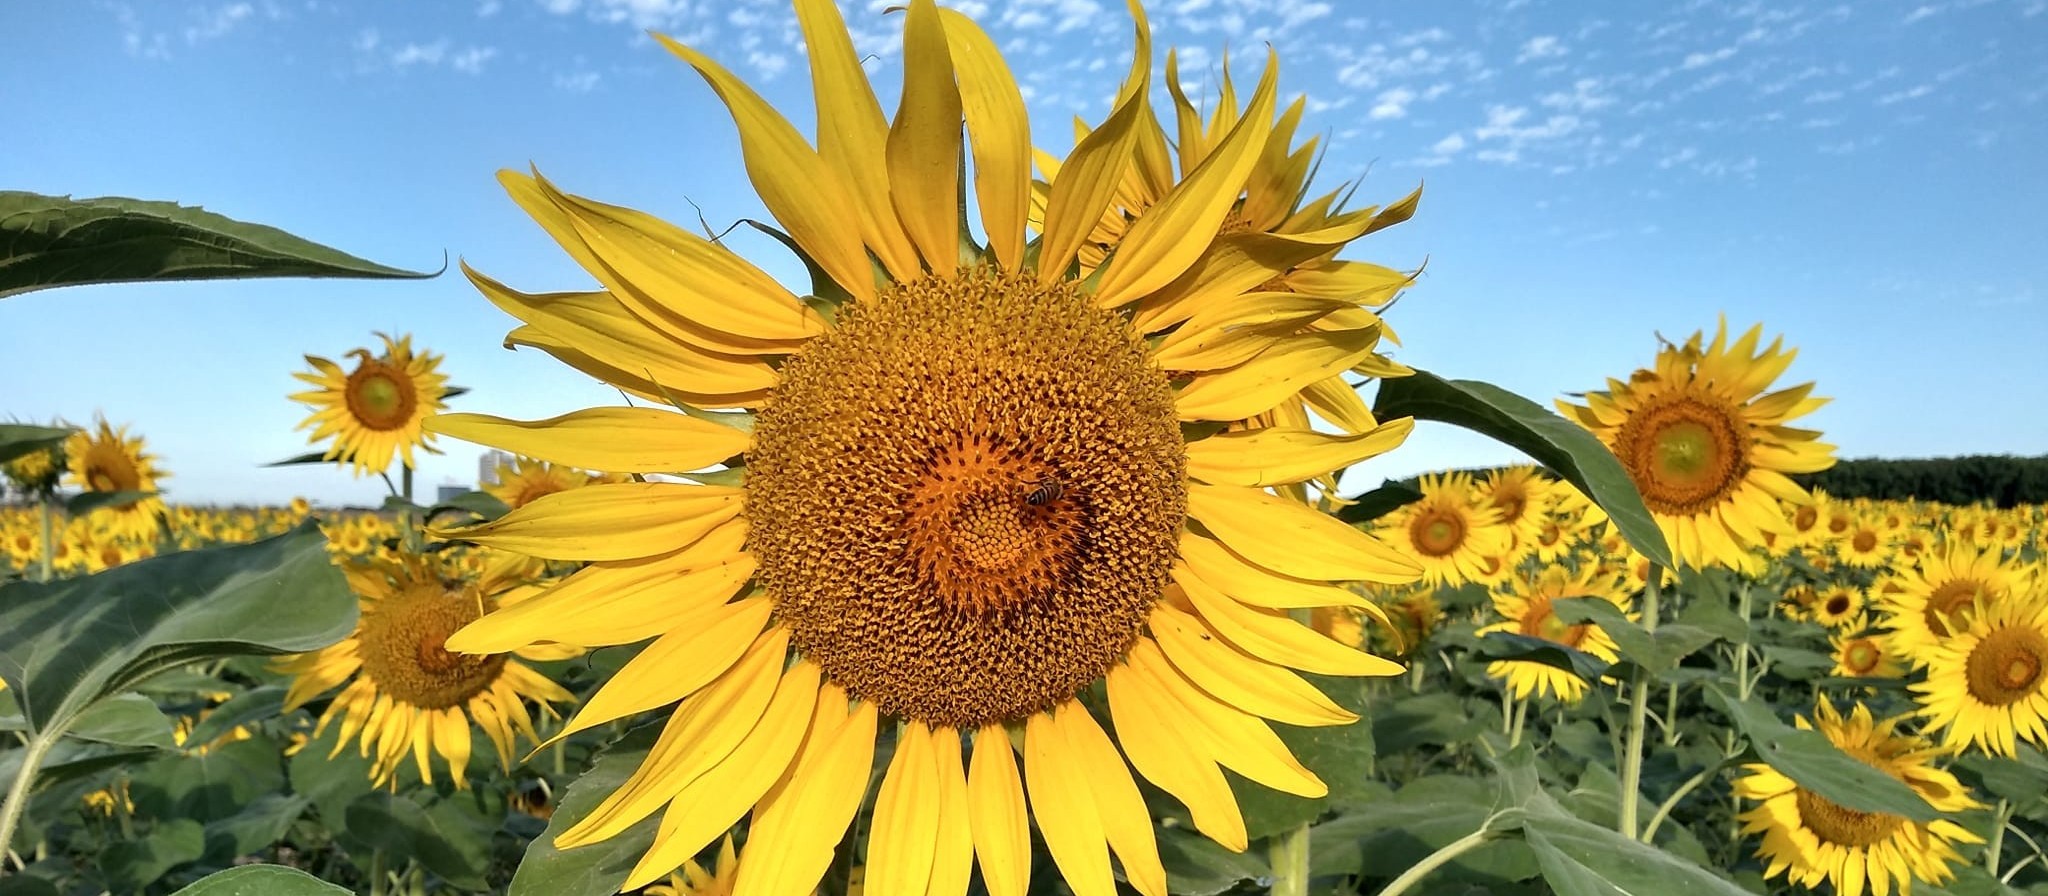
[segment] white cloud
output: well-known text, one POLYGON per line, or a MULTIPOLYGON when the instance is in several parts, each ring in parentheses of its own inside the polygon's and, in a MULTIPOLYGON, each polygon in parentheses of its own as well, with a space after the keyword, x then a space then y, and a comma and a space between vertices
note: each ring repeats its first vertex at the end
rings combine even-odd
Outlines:
POLYGON ((1901 20, 1901 24, 1911 24, 1936 15, 1941 11, 1939 7, 1928 5, 1921 5, 1912 10, 1901 20))
POLYGON ((1372 106, 1368 114, 1371 119, 1376 120, 1395 119, 1405 117, 1407 113, 1407 107, 1417 96, 1415 92, 1406 88, 1393 88, 1380 93, 1374 106, 1372 106))
POLYGON ((498 52, 494 47, 469 47, 452 57, 450 63, 455 70, 467 74, 480 74, 486 62, 495 57, 498 52))
POLYGON ((183 30, 187 44, 193 44, 225 35, 241 22, 251 17, 254 13, 253 5, 245 2, 238 2, 213 9, 199 11, 199 22, 183 30))
POLYGON ((554 76, 553 83, 557 89, 575 93, 586 93, 592 90, 599 84, 601 77, 599 73, 594 71, 581 71, 573 73, 561 73, 554 76))
POLYGON ((1438 155, 1448 156, 1463 150, 1467 144, 1463 135, 1454 133, 1440 140, 1432 146, 1432 152, 1438 155))
POLYGON ((495 15, 502 10, 501 0, 481 0, 476 9, 476 15, 481 18, 487 18, 495 15))
POLYGON ((1602 91, 1602 83, 1598 78, 1577 78, 1570 92, 1553 92, 1546 94, 1539 99, 1540 104, 1546 107, 1570 112, 1585 113, 1600 109, 1613 104, 1615 100, 1613 96, 1602 91))
POLYGON ((408 43, 393 52, 389 60, 393 66, 402 68, 414 65, 436 66, 440 64, 447 53, 449 46, 449 41, 442 39, 430 44, 408 43))
POLYGON ((1541 35, 1530 39, 1523 44, 1516 58, 1516 62, 1520 63, 1561 57, 1567 55, 1568 51, 1557 36, 1551 35, 1541 35))
POLYGON ((1711 52, 1694 52, 1687 55, 1681 64, 1681 68, 1689 70, 1699 68, 1725 60, 1735 55, 1738 50, 1736 46, 1731 45, 1711 52))
POLYGON ((1810 104, 1833 102, 1841 99, 1844 95, 1842 91, 1836 90, 1825 90, 1812 92, 1805 97, 1804 102, 1810 104))
POLYGON ((1926 96, 1932 93, 1934 89, 1933 85, 1924 83, 1908 89, 1885 94, 1876 101, 1881 105, 1889 105, 1926 96))
POLYGON ((1661 158, 1655 164, 1660 169, 1669 169, 1692 161, 1699 156, 1699 150, 1695 147, 1688 146, 1661 158))

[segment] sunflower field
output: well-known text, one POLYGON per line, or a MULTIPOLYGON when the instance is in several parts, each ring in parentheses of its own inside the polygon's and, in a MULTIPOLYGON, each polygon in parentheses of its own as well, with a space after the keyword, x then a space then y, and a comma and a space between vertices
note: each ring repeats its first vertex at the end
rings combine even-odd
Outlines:
MULTIPOLYGON (((1798 483, 1835 465, 1835 449, 1800 420, 1827 400, 1796 378, 1787 336, 1713 321, 1601 383, 1559 383, 1553 405, 1400 363, 1393 306, 1419 275, 1352 258, 1366 236, 1416 215, 1422 191, 1359 206, 1352 184, 1315 184, 1318 156, 1270 53, 1254 86, 1191 99, 1132 2, 1133 50, 1108 117, 1081 125, 1065 158, 1039 150, 1020 89, 997 44, 966 14, 918 0, 901 10, 905 88, 886 116, 833 1, 796 0, 817 98, 816 144, 713 57, 657 36, 730 110, 751 182, 774 222, 747 221, 800 259, 811 280, 793 287, 713 237, 510 170, 499 183, 590 279, 516 287, 462 264, 481 299, 519 320, 504 344, 616 389, 620 402, 532 421, 458 409, 460 370, 404 332, 306 360, 295 376, 309 453, 279 461, 384 481, 381 507, 202 507, 165 501, 176 462, 106 418, 0 423, 0 780, 0 895, 427 893, 964 896, 1431 894, 2048 894, 2048 508, 1836 497, 1798 483), (1460 426, 1519 450, 1532 464, 1354 488, 1421 420, 1460 426), (429 502, 414 495, 416 458, 460 442, 504 452, 486 487, 429 502)), ((169 203, 0 193, 0 295, 105 282, 276 276, 421 278, 268 228, 169 203)))

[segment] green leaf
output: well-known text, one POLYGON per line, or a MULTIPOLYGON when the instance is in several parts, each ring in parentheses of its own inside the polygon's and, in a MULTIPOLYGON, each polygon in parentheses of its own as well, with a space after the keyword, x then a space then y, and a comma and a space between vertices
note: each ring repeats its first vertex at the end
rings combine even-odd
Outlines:
POLYGON ((37 732, 63 729, 94 702, 122 692, 155 673, 201 659, 241 654, 283 654, 317 649, 339 641, 354 629, 358 605, 341 575, 328 561, 324 538, 310 520, 286 534, 249 544, 175 553, 136 562, 95 575, 46 583, 15 582, 0 586, 0 676, 15 693, 30 727, 37 732))
POLYGON ((1467 711, 1454 693, 1433 692, 1417 695, 1402 694, 1387 704, 1374 704, 1369 717, 1377 752, 1384 755, 1397 755, 1424 744, 1445 745, 1463 744, 1474 738, 1486 724, 1482 719, 1467 711))
POLYGON ((214 708, 195 724, 186 739, 189 744, 202 745, 210 743, 238 727, 255 724, 281 715, 286 689, 283 685, 266 685, 237 695, 214 708))
POLYGON ((72 516, 83 516, 101 508, 114 507, 125 507, 136 502, 156 495, 158 493, 143 491, 114 491, 110 492, 86 491, 72 496, 64 502, 65 512, 72 516))
POLYGON ((263 464, 262 467, 284 467, 288 466, 339 463, 338 459, 331 459, 327 457, 325 451, 312 451, 274 462, 263 464))
POLYGON ((66 428, 7 423, 0 425, 0 464, 39 450, 43 450, 61 445, 75 430, 66 428))
POLYGON ((209 823, 206 827, 206 857, 211 864, 225 865, 237 857, 253 854, 282 840, 310 803, 304 796, 270 792, 257 797, 235 815, 209 823))
POLYGON ((273 277, 425 278, 435 276, 376 264, 270 227, 238 221, 196 207, 118 197, 80 199, 15 191, 0 191, 0 299, 42 288, 99 283, 273 277))
MULTIPOLYGON (((1230 779, 1251 840, 1256 840, 1291 830, 1318 817, 1329 808, 1360 804, 1373 794, 1367 789, 1374 759, 1373 728, 1363 719, 1348 725, 1308 728, 1273 723, 1273 730, 1298 760, 1328 784, 1330 791, 1326 797, 1309 799, 1275 791, 1230 775, 1230 779)), ((1368 713, 1363 680, 1304 673, 1306 678, 1342 707, 1365 717, 1368 713)))
POLYGON ((1894 814, 1925 823, 1939 817, 1939 813, 1906 784, 1888 774, 1858 760, 1835 746, 1818 730, 1799 730, 1779 720, 1766 703, 1734 700, 1717 687, 1707 687, 1708 698, 1732 721, 1762 762, 1790 778, 1802 788, 1848 809, 1894 814))
POLYGON ((1638 623, 1629 619, 1619 607, 1604 599, 1593 597, 1577 597, 1554 600, 1551 605, 1559 620, 1571 624, 1595 623, 1613 640, 1625 660, 1656 675, 1675 669, 1683 658, 1718 639, 1714 632, 1693 625, 1675 624, 1661 626, 1654 632, 1646 630, 1638 623))
POLYGON ((31 876, 27 871, 0 879, 0 896, 63 896, 56 884, 46 878, 31 876))
POLYGON ((658 816, 650 816, 613 838, 569 850, 560 850, 553 845, 554 838, 589 814, 606 797, 623 784, 644 759, 665 723, 658 720, 640 724, 601 752, 590 768, 564 792, 545 832, 530 843, 510 885, 510 896, 613 896, 642 855, 651 847, 659 822, 658 816))
POLYGON ((433 812, 408 797, 379 791, 363 795, 348 805, 346 812, 349 834, 399 860, 411 859, 454 886, 478 891, 488 886, 482 873, 489 861, 491 829, 482 829, 451 812, 433 812))
POLYGON ((355 738, 335 750, 339 726, 331 726, 323 735, 310 741, 288 761, 288 778, 292 792, 309 798, 323 825, 336 832, 347 832, 347 807, 360 796, 373 790, 370 779, 371 761, 362 755, 355 738))
POLYGON ((207 750, 164 757, 137 768, 131 776, 130 793, 140 813, 161 818, 179 817, 209 822, 232 817, 265 793, 282 790, 285 782, 280 745, 271 738, 260 737, 218 745, 207 750))
POLYGON ((430 523, 439 515, 446 513, 458 513, 474 515, 484 520, 492 520, 502 516, 510 510, 509 506, 495 496, 483 491, 470 491, 453 497, 448 500, 435 505, 426 512, 426 518, 430 523))
MULTIPOLYGON (((106 770, 160 758, 164 754, 158 749, 116 748, 74 740, 59 740, 44 758, 33 783, 38 790, 49 788, 106 770)), ((11 781, 17 775, 25 749, 0 750, 0 780, 11 781)))
POLYGON ((205 830, 200 823, 189 819, 176 818, 157 821, 150 833, 140 838, 116 841, 104 849, 98 857, 97 866, 115 892, 137 893, 163 877, 170 869, 199 859, 204 854, 205 830))
POLYGON ((151 700, 138 694, 121 694, 94 704, 78 716, 76 722, 65 732, 67 736, 120 747, 141 747, 173 750, 177 748, 170 721, 151 700))
POLYGON ((1543 877, 1560 896, 1748 896, 1743 889, 1700 866, 1606 828, 1563 814, 1531 814, 1521 834, 1541 865, 1543 877))
POLYGON ((2018 745, 2017 757, 2007 758, 1971 753, 1958 759, 1952 769, 1996 796, 2026 805, 2048 790, 2048 762, 2039 751, 2023 743, 2018 745))
POLYGON ((1416 488, 1390 479, 1383 481, 1382 485, 1366 492, 1354 499, 1352 503, 1337 510, 1334 515, 1340 520, 1354 525, 1369 522, 1423 498, 1423 494, 1416 488))
MULTIPOLYGON (((1429 853, 1489 825, 1496 813, 1500 790, 1498 783, 1474 777, 1442 775, 1419 778, 1406 784, 1390 798, 1367 811, 1342 817, 1370 831, 1356 841, 1364 874, 1387 879, 1399 875, 1429 853)), ((1440 892, 1434 887, 1453 881, 1497 882, 1522 880, 1535 876, 1540 869, 1524 845, 1510 838, 1488 843, 1434 872, 1421 892, 1440 892)))
POLYGON ((1455 425, 1487 435, 1525 453, 1578 488, 1609 515, 1618 530, 1637 551, 1662 566, 1674 566, 1669 547, 1623 465, 1592 433, 1534 402, 1487 383, 1465 380, 1446 380, 1419 369, 1413 375, 1382 380, 1373 410, 1380 420, 1408 416, 1455 425))
POLYGON ((1572 673, 1587 681, 1598 681, 1609 672, 1610 665, 1597 657, 1566 645, 1538 637, 1505 632, 1490 632, 1477 640, 1479 657, 1492 661, 1514 661, 1539 663, 1572 673))
POLYGON ((1166 872, 1169 891, 1177 896, 1216 896, 1233 890, 1240 882, 1257 880, 1270 875, 1270 867, 1256 848, 1243 853, 1233 853, 1204 836, 1181 828, 1166 828, 1158 831, 1157 838, 1161 862, 1166 872))
POLYGON ((212 874, 176 892, 171 896, 349 896, 349 890, 320 880, 302 871, 278 865, 253 864, 228 869, 212 874))

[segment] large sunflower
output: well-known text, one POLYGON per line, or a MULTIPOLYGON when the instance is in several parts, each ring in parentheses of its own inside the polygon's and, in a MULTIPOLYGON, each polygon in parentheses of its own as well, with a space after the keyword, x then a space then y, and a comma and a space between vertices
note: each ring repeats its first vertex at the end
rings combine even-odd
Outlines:
POLYGON ((1514 536, 1501 521, 1501 510, 1477 497, 1469 472, 1423 475, 1418 484, 1423 497, 1385 516, 1376 524, 1376 530, 1420 564, 1426 584, 1454 586, 1480 580, 1499 580, 1507 570, 1500 559, 1507 553, 1514 536))
MULTIPOLYGON (((1980 843, 1982 839, 1945 817, 1921 824, 1901 816, 1852 810, 1798 786, 1793 780, 1763 764, 1749 764, 1735 786, 1738 796, 1762 803, 1738 816, 1745 832, 1764 835, 1757 854, 1766 862, 1765 878, 1782 875, 1810 890, 1829 880, 1838 896, 1861 896, 1866 888, 1877 894, 1888 894, 1894 885, 1905 894, 1915 880, 1935 885, 1953 876, 1949 866, 1959 860, 1954 843, 1980 843)), ((1954 813, 1981 807, 1953 775, 1930 765, 1944 751, 1920 737, 1895 732, 1898 720, 1875 721, 1867 708, 1859 703, 1846 720, 1825 697, 1818 703, 1818 729, 1835 745, 1855 759, 1908 785, 1939 812, 1954 813)), ((1815 728, 1804 716, 1795 720, 1801 729, 1815 728)))
MULTIPOLYGON (((1510 582, 1493 593, 1493 606, 1505 621, 1478 629, 1478 635, 1499 632, 1535 637, 1588 653, 1610 663, 1620 660, 1616 643, 1598 624, 1568 624, 1558 617, 1552 602, 1568 598, 1597 597, 1627 611, 1632 596, 1619 577, 1589 564, 1575 572, 1563 566, 1549 566, 1532 575, 1517 573, 1510 582)), ((1536 695, 1552 695, 1568 705, 1581 700, 1588 682, 1574 674, 1544 663, 1511 660, 1488 663, 1487 675, 1500 679, 1517 699, 1528 699, 1536 695)))
POLYGON ((556 842, 565 848, 609 838, 666 807, 654 844, 624 885, 654 882, 753 811, 737 884, 745 892, 804 893, 819 880, 863 798, 882 725, 896 730, 867 851, 869 889, 880 894, 964 889, 973 863, 993 896, 1021 895, 1028 878, 1032 820, 1069 884, 1082 896, 1113 893, 1111 852, 1141 893, 1166 892, 1149 816, 1129 766, 1189 805, 1195 826, 1229 848, 1244 849, 1248 834, 1222 768, 1289 793, 1321 795, 1326 785, 1295 761, 1264 720, 1327 726, 1355 720, 1287 667, 1345 676, 1398 674, 1398 664, 1340 645, 1290 618, 1289 609, 1372 604, 1337 583, 1413 581, 1420 570, 1387 545, 1267 489, 1305 481, 1393 447, 1409 421, 1337 436, 1297 426, 1221 431, 1365 361, 1379 340, 1378 325, 1299 332, 1341 306, 1243 291, 1366 232, 1372 216, 1345 218, 1312 240, 1269 239, 1261 253, 1197 270, 1271 135, 1276 71, 1270 62, 1245 115, 1207 159, 1136 219, 1105 264, 1084 281, 1074 261, 1089 230, 1112 201, 1148 110, 1149 30, 1138 17, 1138 52, 1110 119, 1080 140, 1051 183, 1042 235, 1026 242, 1031 146, 1021 94, 991 40, 966 17, 919 0, 904 15, 905 95, 893 122, 883 117, 833 2, 802 0, 796 6, 818 93, 818 148, 721 65, 665 38, 732 110, 753 185, 817 277, 803 299, 722 246, 638 212, 568 195, 536 176, 502 175, 514 198, 606 287, 598 292, 523 295, 471 271, 485 296, 526 323, 509 336, 648 400, 698 407, 589 409, 534 424, 466 414, 434 418, 430 429, 557 463, 629 473, 685 473, 741 456, 743 463, 700 484, 659 481, 592 485, 543 497, 488 524, 441 534, 588 566, 548 593, 470 624, 448 646, 487 654, 545 642, 591 646, 654 640, 592 697, 565 732, 680 702, 640 770, 556 842), (986 248, 968 235, 960 216, 963 119, 986 248), (1138 314, 1169 298, 1192 312, 1156 346, 1138 314), (1077 694, 1103 680, 1122 751, 1077 694))
POLYGON ((551 702, 571 701, 572 695, 519 660, 563 659, 581 652, 558 645, 536 645, 504 653, 471 656, 445 649, 448 636, 496 605, 512 605, 532 591, 518 586, 531 562, 513 556, 499 557, 482 575, 455 575, 444 552, 435 555, 403 554, 396 562, 379 559, 341 566, 361 603, 360 624, 351 636, 327 648, 280 661, 278 670, 296 676, 286 695, 286 710, 297 707, 348 681, 320 716, 315 737, 339 716, 341 729, 332 752, 337 754, 360 733, 360 752, 373 758, 372 779, 380 785, 393 782, 400 765, 410 753, 423 780, 433 781, 430 753, 444 758, 457 788, 467 787, 465 773, 471 753, 471 723, 481 726, 505 767, 511 766, 515 736, 539 740, 524 701, 531 699, 552 716, 551 702))
POLYGON ((113 535, 154 543, 160 534, 165 505, 158 492, 158 480, 170 477, 169 473, 156 468, 153 456, 146 452, 142 437, 129 435, 126 425, 116 429, 103 418, 96 421, 96 431, 80 430, 72 433, 66 442, 64 452, 74 484, 88 492, 105 493, 136 492, 152 493, 147 497, 95 509, 91 515, 94 523, 113 535))
POLYGON ((1802 503, 1811 499, 1787 474, 1816 472, 1834 465, 1833 446, 1818 442, 1819 432, 1790 428, 1786 423, 1821 406, 1826 399, 1811 398, 1812 383, 1764 394, 1791 362, 1797 350, 1783 350, 1781 338, 1759 352, 1760 324, 1729 344, 1724 320, 1709 345, 1698 331, 1683 345, 1666 345, 1658 354, 1652 368, 1638 371, 1626 382, 1609 379, 1608 390, 1587 392, 1585 406, 1558 401, 1560 410, 1600 436, 1621 460, 1682 565, 1748 568, 1748 548, 1763 546, 1765 532, 1785 532, 1788 527, 1778 501, 1802 503))
POLYGON ((304 357, 315 372, 296 372, 294 377, 319 388, 290 395, 290 399, 312 406, 315 411, 295 428, 313 428, 309 443, 332 437, 324 456, 351 465, 358 475, 383 472, 397 454, 408 469, 414 467, 414 447, 434 451, 420 423, 443 408, 447 377, 437 371, 441 356, 424 351, 415 354, 408 335, 395 339, 379 332, 385 350, 380 355, 360 347, 348 353, 356 359, 354 370, 346 370, 329 359, 310 355, 304 357))
POLYGON ((1893 644, 1899 655, 1916 667, 1925 665, 1933 652, 1968 627, 1967 615, 1977 606, 2005 603, 2032 594, 2035 568, 2005 555, 1998 547, 1982 547, 1965 540, 1953 539, 1923 554, 1913 567, 1898 570, 1890 580, 1898 590, 1882 594, 1887 627, 1894 631, 1893 644))
POLYGON ((1912 686, 1932 730, 1941 732, 1945 745, 1958 749, 1974 746, 1999 756, 2014 756, 2016 741, 2023 739, 2039 746, 2048 746, 2048 597, 2037 593, 1993 603, 1978 603, 1963 629, 1926 653, 1927 679, 1912 686))

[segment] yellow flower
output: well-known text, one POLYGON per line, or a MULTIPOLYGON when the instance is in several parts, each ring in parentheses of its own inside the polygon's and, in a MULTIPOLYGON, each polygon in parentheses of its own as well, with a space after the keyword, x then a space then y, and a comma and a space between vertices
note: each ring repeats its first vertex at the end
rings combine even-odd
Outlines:
POLYGON ((1746 569, 1753 565, 1747 549, 1764 546, 1763 532, 1782 532, 1788 528, 1778 501, 1802 503, 1810 499, 1786 474, 1815 472, 1833 466, 1832 446, 1817 442, 1818 432, 1791 428, 1786 423, 1821 406, 1826 399, 1811 398, 1812 383, 1767 394, 1763 393, 1793 360, 1797 350, 1783 350, 1779 339, 1759 352, 1761 325, 1753 327, 1730 345, 1724 322, 1711 343, 1703 345, 1704 333, 1697 332, 1683 345, 1669 345, 1659 352, 1652 368, 1638 371, 1627 383, 1609 379, 1608 390, 1587 392, 1585 406, 1558 401, 1559 410, 1602 437, 1627 469, 1681 564, 1746 569))
MULTIPOLYGON (((484 295, 525 323, 509 337, 650 401, 697 407, 591 409, 531 423, 467 414, 434 417, 432 430, 552 462, 625 473, 688 473, 741 456, 745 476, 699 474, 714 485, 661 481, 596 484, 543 497, 490 523, 442 535, 588 566, 542 596, 483 617, 447 642, 452 649, 489 654, 545 642, 590 646, 655 640, 589 699, 566 732, 677 704, 641 772, 555 840, 563 849, 607 839, 665 808, 662 827, 625 886, 653 883, 751 812, 740 885, 800 893, 818 880, 862 801, 883 724, 896 732, 865 855, 871 892, 963 889, 977 860, 989 893, 1019 895, 1028 881, 1033 820, 1063 877, 1082 896, 1113 892, 1111 853, 1140 893, 1163 895, 1166 878, 1132 767, 1189 806, 1194 826, 1233 850, 1247 847, 1247 832, 1222 768, 1291 794, 1322 795, 1327 787, 1289 754, 1265 721, 1334 726, 1356 720, 1288 668, 1343 675, 1398 675, 1400 665, 1335 643, 1287 615, 1294 608, 1371 605, 1341 583, 1413 581, 1420 571, 1391 547, 1267 488, 1295 485, 1394 447, 1409 421, 1342 436, 1294 426, 1225 431, 1209 424, 1248 420, 1367 360, 1381 336, 1378 326, 1275 332, 1241 323, 1297 305, 1189 273, 1219 233, 1271 135, 1277 70, 1270 64, 1240 122, 1204 163, 1134 221, 1111 257, 1086 280, 1075 269, 1082 242, 1110 204, 1149 110, 1150 34, 1140 16, 1138 51, 1113 113, 1053 174, 1040 237, 1026 242, 1032 144, 1021 95, 991 40, 965 16, 914 0, 904 16, 905 98, 893 123, 882 115, 834 2, 799 0, 796 11, 818 90, 819 147, 714 60, 666 39, 733 111, 750 177, 763 202, 816 273, 812 298, 800 298, 729 249, 643 213, 565 194, 538 176, 503 174, 511 194, 605 289, 529 296, 470 272, 484 295), (962 228, 959 172, 969 152, 986 249, 962 228), (1077 694, 1103 681, 1122 752, 1077 694)), ((1366 232, 1371 218, 1349 219, 1318 244, 1242 261, 1241 277, 1257 284, 1366 232)))
POLYGON ((1811 620, 1829 628, 1840 628, 1857 620, 1863 613, 1866 603, 1866 597, 1863 589, 1850 584, 1835 584, 1819 590, 1808 607, 1811 620))
POLYGON ((294 377, 318 388, 288 396, 315 409, 297 428, 313 428, 308 443, 331 438, 324 457, 351 465, 358 476, 387 470, 395 453, 409 469, 415 466, 414 447, 435 451, 420 423, 443 408, 447 377, 437 371, 441 356, 426 351, 414 353, 409 336, 392 337, 379 333, 385 349, 381 355, 361 347, 348 353, 356 358, 356 367, 350 371, 323 357, 304 356, 315 372, 296 372, 294 377))
POLYGON ((1474 493, 1482 502, 1498 510, 1501 524, 1507 527, 1512 535, 1509 560, 1511 564, 1536 551, 1549 523, 1549 510, 1554 501, 1553 482, 1530 464, 1504 468, 1490 473, 1475 486, 1474 493))
MULTIPOLYGON (((1758 856, 1766 862, 1765 878, 1782 876, 1811 890, 1827 880, 1839 896, 1861 896, 1866 890, 1885 895, 1895 886, 1905 894, 1913 881, 1938 884, 1954 875, 1949 865, 1960 861, 1954 843, 1980 843, 1981 839, 1946 817, 1922 824, 1901 816, 1852 810, 1805 789, 1765 764, 1749 764, 1735 786, 1738 796, 1762 803, 1738 816, 1745 833, 1762 833, 1758 856)), ((1847 720, 1824 698, 1818 705, 1818 730, 1851 757, 1908 785, 1938 811, 1950 814, 1981 807, 1951 773, 1933 768, 1930 761, 1943 752, 1920 737, 1895 732, 1898 720, 1874 721, 1868 709, 1859 703, 1847 720)), ((1796 720, 1800 729, 1814 728, 1805 717, 1796 720)))
POLYGON ((1897 678, 1904 675, 1905 669, 1888 645, 1889 639, 1880 633, 1866 631, 1851 637, 1848 631, 1864 627, 1858 624, 1852 628, 1846 628, 1829 637, 1835 664, 1830 674, 1841 677, 1864 678, 1897 678))
MULTIPOLYGON (((1477 630, 1479 635, 1498 632, 1531 636, 1576 649, 1613 664, 1620 658, 1615 643, 1601 627, 1591 624, 1567 624, 1557 616, 1552 601, 1580 597, 1597 597, 1627 611, 1632 595, 1617 577, 1588 566, 1574 572, 1562 566, 1550 566, 1533 576, 1518 573, 1509 584, 1493 594, 1493 608, 1506 620, 1477 630)), ((1553 695, 1566 704, 1578 703, 1587 689, 1587 681, 1568 671, 1538 662, 1513 660, 1488 663, 1487 675, 1502 680, 1516 699, 1528 699, 1535 695, 1553 695)))
POLYGON ((1925 665, 1933 652, 1968 627, 1967 615, 1978 605, 1996 605, 2023 598, 2034 591, 2035 568, 2004 556, 1998 547, 1983 548, 1967 541, 1955 540, 1923 555, 1914 566, 1900 570, 1887 580, 1898 590, 1881 594, 1886 626, 1894 632, 1894 649, 1915 668, 1925 665))
POLYGON ((2017 739, 2048 747, 2048 596, 2037 592, 2015 599, 1976 605, 1964 628, 1926 653, 1927 679, 1911 686, 1933 731, 1941 732, 1944 744, 1958 750, 1973 746, 1995 755, 2013 757, 2017 739))
MULTIPOLYGON (((67 440, 65 451, 73 483, 88 492, 104 493, 125 492, 158 492, 158 480, 169 477, 169 473, 156 469, 153 455, 146 453, 143 438, 129 435, 126 426, 115 429, 100 417, 95 432, 75 431, 67 440)), ((133 539, 154 542, 159 535, 164 507, 163 499, 153 494, 149 497, 96 509, 89 516, 113 533, 133 539)))
POLYGON ((1896 539, 1883 528, 1881 518, 1866 513, 1857 515, 1849 530, 1837 544, 1837 552, 1843 562, 1852 567, 1867 569, 1877 569, 1887 567, 1896 551, 1896 539))
POLYGON ((485 485, 483 490, 504 502, 508 508, 519 508, 543 496, 595 483, 627 481, 625 477, 610 474, 588 473, 570 467, 518 456, 511 462, 497 464, 494 483, 485 485))
POLYGON ((1504 569, 1498 559, 1505 553, 1513 537, 1501 522, 1500 509, 1482 502, 1473 492, 1473 480, 1469 473, 1453 472, 1440 475, 1423 475, 1418 486, 1424 497, 1380 518, 1377 531, 1415 560, 1422 568, 1424 582, 1435 585, 1454 585, 1499 578, 1504 569))
POLYGON ((479 655, 453 653, 444 646, 450 635, 494 606, 515 605, 531 591, 518 588, 528 561, 508 556, 473 581, 449 576, 444 553, 403 556, 398 563, 376 561, 342 567, 362 605, 357 631, 333 646, 280 661, 279 671, 295 676, 285 700, 287 712, 346 682, 319 717, 315 737, 338 717, 341 722, 334 755, 360 734, 360 751, 373 759, 371 779, 379 785, 393 784, 400 765, 410 753, 424 782, 433 782, 430 753, 446 759, 456 788, 467 788, 465 769, 472 752, 471 722, 483 728, 504 767, 511 767, 515 736, 539 740, 524 702, 530 698, 552 716, 550 703, 570 701, 571 695, 518 659, 555 660, 581 652, 553 645, 536 645, 517 651, 479 655))

